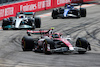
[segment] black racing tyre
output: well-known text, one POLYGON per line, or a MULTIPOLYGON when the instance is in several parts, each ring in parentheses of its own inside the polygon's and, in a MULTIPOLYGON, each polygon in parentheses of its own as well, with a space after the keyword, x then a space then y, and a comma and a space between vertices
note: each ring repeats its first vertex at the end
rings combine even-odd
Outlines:
POLYGON ((8 30, 8 28, 3 28, 8 25, 9 25, 9 21, 7 19, 3 19, 2 26, 3 30, 8 30))
POLYGON ((30 19, 28 19, 28 23, 27 24, 31 26, 33 27, 30 29, 35 29, 36 28, 34 20, 30 19))
MULTIPOLYGON (((81 38, 79 37, 76 42, 76 46, 79 47, 83 48, 87 50, 91 50, 91 48, 90 44, 85 38, 81 38)), ((77 51, 81 54, 83 54, 87 51, 77 51)))
POLYGON ((46 54, 52 54, 51 48, 52 49, 56 48, 55 47, 55 44, 53 40, 49 39, 45 39, 45 41, 43 43, 43 52, 46 54), (48 50, 48 46, 50 49, 51 50, 48 50))
POLYGON ((58 9, 53 9, 52 13, 52 17, 53 19, 57 19, 58 11, 58 9))
POLYGON ((80 11, 81 17, 86 17, 86 9, 84 8, 80 8, 80 11))
POLYGON ((21 43, 23 51, 32 51, 32 50, 34 47, 34 39, 30 36, 24 36, 22 39, 22 43, 21 43))
POLYGON ((35 17, 35 24, 36 28, 40 28, 41 26, 41 18, 37 17, 35 17))

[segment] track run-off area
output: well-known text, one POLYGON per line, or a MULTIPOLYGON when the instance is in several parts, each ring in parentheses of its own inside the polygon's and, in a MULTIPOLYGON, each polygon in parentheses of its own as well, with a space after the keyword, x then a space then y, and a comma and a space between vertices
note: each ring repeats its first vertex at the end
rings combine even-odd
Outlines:
MULTIPOLYGON (((54 31, 57 32, 63 33, 63 35, 65 35, 69 34, 72 38, 74 42, 75 42, 78 37, 83 37, 85 38, 90 42, 92 50, 90 51, 85 54, 65 54, 67 55, 61 54, 57 54, 57 53, 50 55, 46 55, 42 53, 37 53, 30 51, 23 52, 21 48, 21 40, 24 35, 28 35, 26 33, 27 30, 11 30, 3 31, 5 30, 0 30, 0 67, 100 67, 100 5, 96 5, 95 3, 95 5, 87 7, 86 6, 87 12, 87 17, 77 18, 68 18, 62 19, 60 18, 56 19, 52 19, 51 15, 44 15, 47 17, 41 17, 42 25, 41 24, 41 29, 48 29, 52 27, 55 27, 54 31)), ((36 15, 39 16, 45 13, 47 13, 45 14, 51 13, 52 9, 45 11, 37 12, 36 15)), ((2 25, 2 21, 1 20, 0 25, 2 25)), ((35 30, 39 30, 39 27, 38 29, 35 30)))

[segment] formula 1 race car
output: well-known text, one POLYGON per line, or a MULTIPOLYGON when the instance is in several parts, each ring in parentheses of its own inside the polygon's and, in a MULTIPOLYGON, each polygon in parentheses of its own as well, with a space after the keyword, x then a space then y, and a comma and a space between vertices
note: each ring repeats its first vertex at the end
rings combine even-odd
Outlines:
POLYGON ((53 34, 48 33, 52 30, 41 30, 37 31, 27 30, 27 32, 28 36, 24 36, 22 39, 22 42, 21 43, 23 51, 27 51, 31 50, 32 51, 33 50, 35 52, 42 52, 46 54, 51 54, 56 52, 60 53, 58 52, 62 53, 77 52, 81 54, 83 54, 92 49, 91 48, 91 47, 89 43, 86 39, 82 38, 78 38, 76 41, 76 43, 77 44, 73 45, 70 37, 63 37, 61 33, 51 33, 53 34), (33 38, 31 34, 41 34, 41 36, 37 38, 33 38))
POLYGON ((63 18, 70 17, 74 17, 78 18, 82 17, 86 17, 86 9, 85 8, 81 8, 81 4, 77 4, 73 3, 74 4, 65 4, 65 7, 59 8, 57 8, 53 9, 52 13, 52 17, 53 19, 57 19, 58 17, 63 18), (76 8, 73 6, 77 6, 80 5, 80 8, 76 8))
POLYGON ((28 17, 25 15, 33 15, 34 16, 35 13, 33 12, 18 12, 16 16, 17 17, 11 17, 3 19, 2 26, 3 30, 14 29, 31 29, 40 28, 41 26, 41 19, 39 17, 28 17))

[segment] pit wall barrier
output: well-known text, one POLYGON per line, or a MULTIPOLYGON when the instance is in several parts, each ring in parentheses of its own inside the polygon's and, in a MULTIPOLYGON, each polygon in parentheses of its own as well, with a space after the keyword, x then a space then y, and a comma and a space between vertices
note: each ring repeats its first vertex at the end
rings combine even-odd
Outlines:
POLYGON ((30 1, 26 1, 18 3, 11 4, 2 6, 0 6, 0 20, 5 19, 3 18, 7 18, 12 16, 16 16, 16 13, 21 11, 28 12, 35 12, 49 9, 58 7, 63 6, 67 3, 71 2, 75 2, 73 3, 84 1, 82 2, 90 1, 92 0, 28 0, 30 1))

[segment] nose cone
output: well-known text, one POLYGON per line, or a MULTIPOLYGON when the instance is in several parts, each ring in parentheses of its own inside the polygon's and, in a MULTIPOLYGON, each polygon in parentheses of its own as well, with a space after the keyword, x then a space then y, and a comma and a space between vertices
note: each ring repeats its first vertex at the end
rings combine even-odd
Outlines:
POLYGON ((15 28, 19 28, 20 24, 22 20, 23 19, 16 19, 15 26, 15 28))

